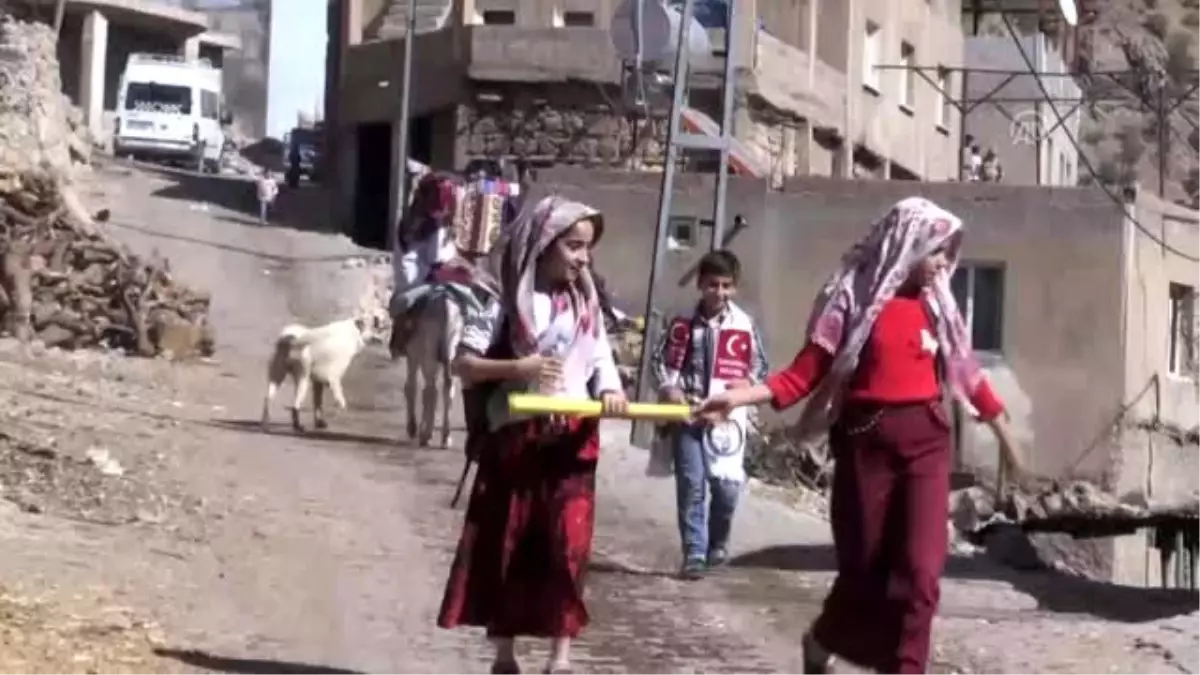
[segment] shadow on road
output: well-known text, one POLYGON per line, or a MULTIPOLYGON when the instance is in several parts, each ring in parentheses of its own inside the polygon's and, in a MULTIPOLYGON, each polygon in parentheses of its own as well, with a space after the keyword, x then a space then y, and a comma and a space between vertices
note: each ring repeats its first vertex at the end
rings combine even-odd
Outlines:
MULTIPOLYGON (((257 223, 258 209, 256 189, 252 177, 201 174, 190 171, 144 164, 137 164, 139 169, 171 181, 173 184, 155 191, 154 196, 200 204, 211 204, 242 215, 245 219, 224 217, 227 221, 241 223, 257 223)), ((329 189, 320 184, 304 183, 294 189, 282 184, 271 214, 268 227, 284 227, 309 232, 335 233, 340 231, 333 222, 329 189)))
POLYGON ((678 573, 673 571, 645 568, 609 560, 592 560, 588 566, 588 572, 598 574, 624 575, 648 577, 656 577, 673 579, 678 577, 678 573))
MULTIPOLYGON (((400 447, 404 444, 392 438, 329 430, 317 430, 309 428, 304 432, 298 434, 292 430, 290 423, 280 422, 270 424, 266 433, 270 435, 288 435, 307 440, 343 442, 356 444, 395 447, 400 447)), ((259 420, 235 419, 212 419, 207 424, 214 427, 229 430, 256 433, 260 434, 264 433, 259 420)))
POLYGON ((200 669, 225 673, 257 673, 278 675, 356 674, 362 671, 357 671, 318 665, 282 661, 238 658, 219 656, 196 650, 163 649, 155 649, 155 654, 161 657, 175 660, 200 669))
MULTIPOLYGON (((1034 571, 1019 571, 1006 568, 988 559, 953 556, 947 562, 945 576, 953 578, 1002 581, 1011 584, 1016 591, 1029 595, 1036 600, 1040 611, 1070 614, 1085 614, 1108 620, 1135 623, 1162 619, 1195 612, 1200 602, 1200 593, 1194 590, 1133 587, 1098 581, 1050 570, 1034 571)), ((731 566, 741 568, 764 568, 785 571, 836 571, 836 554, 830 544, 799 544, 770 547, 739 556, 730 561, 731 566)))

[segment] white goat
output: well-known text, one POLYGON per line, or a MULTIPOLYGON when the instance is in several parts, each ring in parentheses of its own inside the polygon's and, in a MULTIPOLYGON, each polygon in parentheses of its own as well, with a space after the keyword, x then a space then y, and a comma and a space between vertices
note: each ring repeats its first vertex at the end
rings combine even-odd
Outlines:
POLYGON ((407 416, 407 433, 410 438, 417 438, 419 446, 424 447, 428 445, 433 435, 438 395, 438 381, 441 380, 441 395, 443 414, 441 437, 441 447, 450 448, 450 416, 458 380, 451 372, 450 365, 460 341, 464 324, 461 309, 451 294, 444 292, 433 292, 418 309, 405 349, 407 372, 404 390, 407 416), (419 376, 422 380, 421 422, 418 428, 416 395, 419 376))
POLYGON ((291 410, 293 429, 303 431, 299 414, 311 384, 313 397, 314 426, 320 430, 328 427, 324 415, 324 391, 327 386, 339 408, 345 409, 347 405, 342 385, 342 378, 353 360, 363 349, 366 343, 366 324, 363 319, 351 318, 312 328, 297 324, 291 324, 283 328, 276 341, 274 352, 268 364, 268 384, 263 404, 261 423, 264 430, 268 428, 271 403, 285 379, 290 376, 295 386, 295 395, 291 410))

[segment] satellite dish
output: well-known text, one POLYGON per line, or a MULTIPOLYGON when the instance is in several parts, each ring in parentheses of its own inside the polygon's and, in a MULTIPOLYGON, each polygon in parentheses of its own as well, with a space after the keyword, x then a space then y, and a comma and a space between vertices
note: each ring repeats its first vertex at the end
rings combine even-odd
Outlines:
POLYGON ((1064 20, 1069 26, 1076 26, 1079 18, 1078 9, 1076 0, 1058 0, 1059 7, 1064 20))
MULTIPOLYGON (((636 24, 638 17, 637 5, 641 4, 642 38, 642 62, 647 63, 664 62, 669 67, 678 48, 679 29, 682 19, 680 10, 665 6, 661 0, 624 0, 617 8, 611 20, 610 37, 619 57, 625 61, 636 61, 638 49, 636 24)), ((711 56, 712 48, 707 32, 701 24, 693 18, 688 27, 686 38, 687 47, 693 56, 711 56)))

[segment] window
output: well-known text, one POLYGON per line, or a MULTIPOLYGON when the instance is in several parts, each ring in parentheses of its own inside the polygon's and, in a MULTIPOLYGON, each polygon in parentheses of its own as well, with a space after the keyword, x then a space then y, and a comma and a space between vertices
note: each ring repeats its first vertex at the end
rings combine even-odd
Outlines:
POLYGON ((1195 287, 1189 285, 1171 282, 1169 286, 1170 305, 1169 326, 1168 371, 1172 374, 1195 378, 1200 370, 1198 361, 1197 328, 1197 292, 1195 287))
POLYGON ((694 248, 698 240, 699 219, 689 216, 672 216, 669 221, 667 246, 669 250, 677 250, 694 248))
POLYGON ((917 65, 916 61, 915 48, 907 42, 901 42, 900 50, 901 64, 905 67, 900 70, 900 104, 901 109, 911 114, 915 107, 916 69, 917 65))
POLYGON ((936 127, 941 130, 947 131, 949 122, 950 92, 950 73, 944 67, 939 65, 936 74, 936 84, 934 118, 936 127))
POLYGON ((868 20, 865 29, 863 51, 863 69, 862 76, 863 86, 873 93, 878 94, 880 88, 878 67, 881 54, 882 34, 881 26, 868 20))
POLYGON ((201 116, 206 119, 219 120, 220 114, 219 95, 213 91, 201 90, 200 107, 201 116))
POLYGON ((482 15, 484 25, 515 25, 516 21, 515 12, 511 10, 485 10, 482 15))
POLYGON ((1002 317, 1003 303, 1004 267, 996 264, 962 264, 956 270, 951 281, 952 291, 971 333, 972 347, 978 351, 1001 352, 1003 327, 1002 317))
POLYGON ((567 11, 563 13, 562 19, 564 27, 593 27, 595 24, 594 17, 594 13, 583 11, 567 11))
POLYGON ((192 91, 190 87, 164 84, 139 82, 132 82, 127 85, 125 109, 146 112, 156 112, 174 114, 190 115, 192 108, 192 91))

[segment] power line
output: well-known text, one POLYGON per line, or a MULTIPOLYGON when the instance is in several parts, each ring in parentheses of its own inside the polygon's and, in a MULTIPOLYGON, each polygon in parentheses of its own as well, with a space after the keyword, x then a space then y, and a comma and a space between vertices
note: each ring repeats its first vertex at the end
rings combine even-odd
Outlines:
MULTIPOLYGON (((1114 192, 1100 177, 1089 159, 1082 149, 1070 128, 1065 124, 1065 120, 1056 105, 1050 105, 1059 125, 1077 154, 1080 161, 1091 175, 1094 181, 1115 204, 1119 206, 1133 225, 1147 237, 1162 248, 1191 262, 1200 262, 1200 258, 1185 252, 1170 245, 1147 228, 1127 209, 1125 200, 1114 192)), ((1006 11, 1001 11, 1000 14, 1021 57, 1043 96, 1047 99, 1052 98, 1041 76, 1032 60, 1026 51, 1006 11)))

